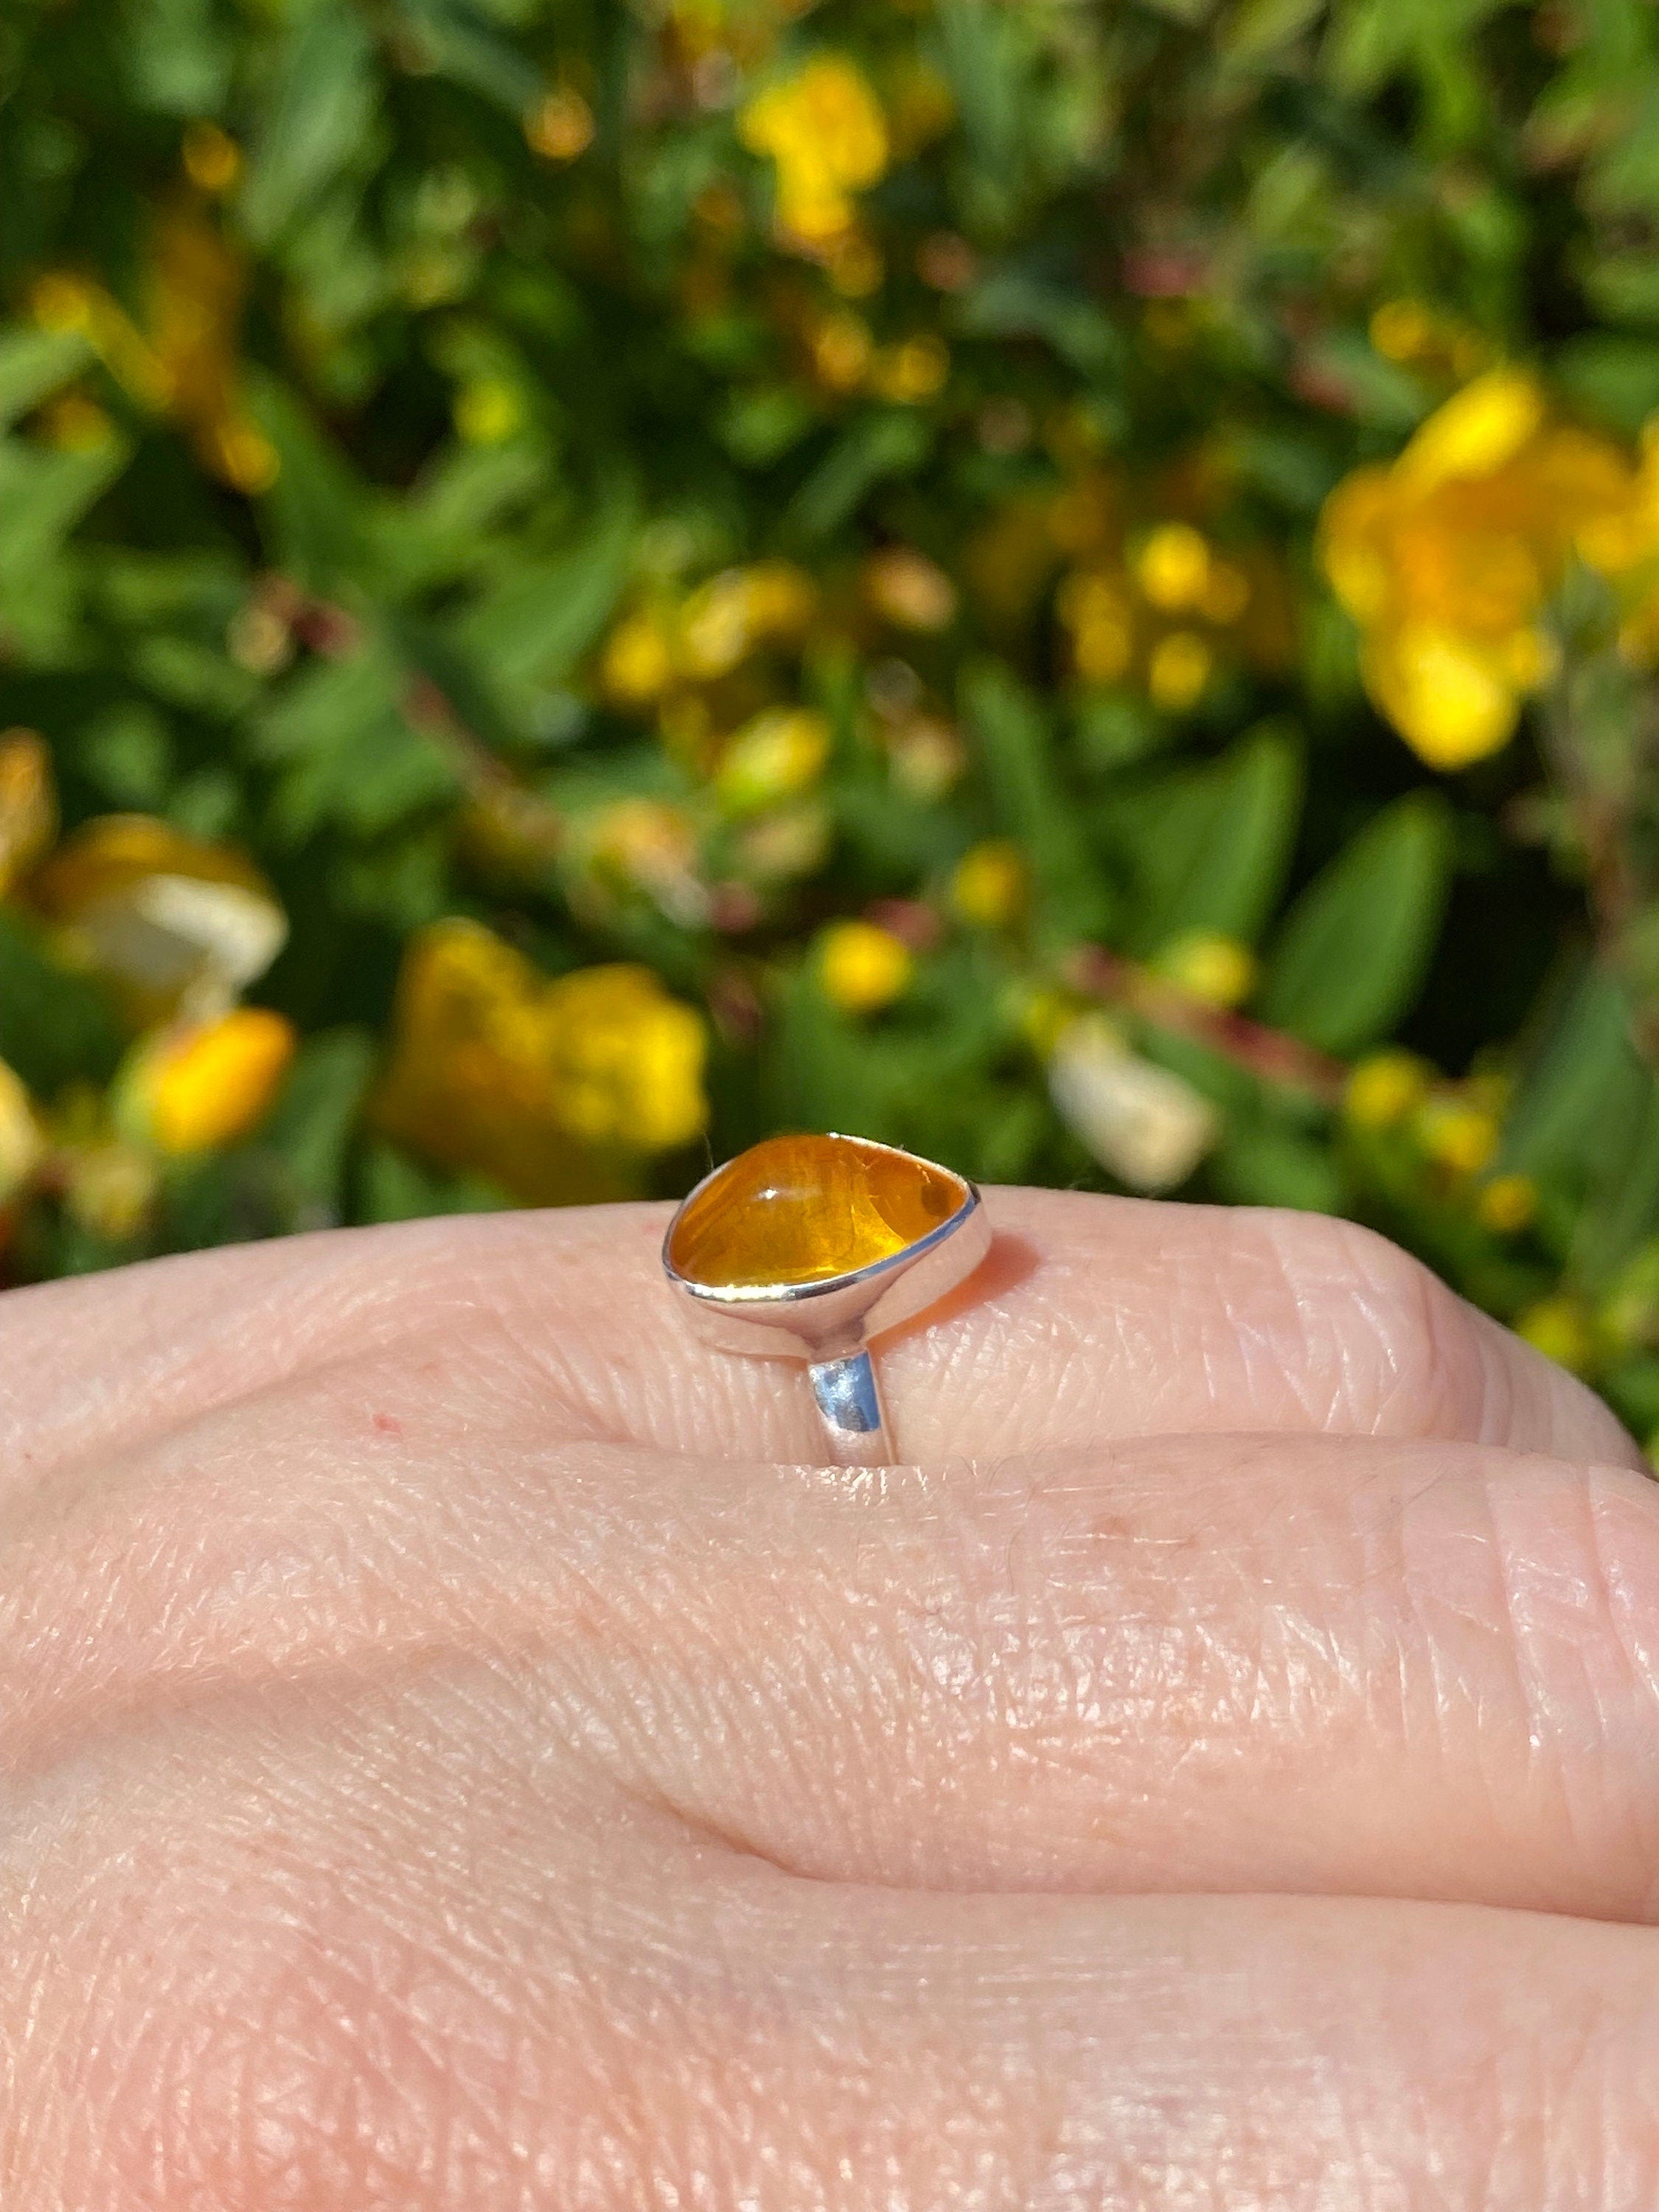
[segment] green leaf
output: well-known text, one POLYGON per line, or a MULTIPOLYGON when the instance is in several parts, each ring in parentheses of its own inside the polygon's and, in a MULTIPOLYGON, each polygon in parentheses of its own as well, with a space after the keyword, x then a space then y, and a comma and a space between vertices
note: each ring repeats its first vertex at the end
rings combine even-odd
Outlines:
POLYGON ((343 1027, 314 1035, 304 1043, 261 1133, 260 1143, 281 1159, 297 1189, 316 1211, 315 1226, 339 1218, 346 1152, 377 1062, 374 1042, 366 1030, 343 1027))
POLYGON ((1453 866, 1453 827, 1449 808, 1436 794, 1418 792, 1396 801, 1376 817, 1305 890, 1291 912, 1271 959, 1259 1005, 1263 1018, 1333 1054, 1352 1054, 1387 1036, 1413 1004, 1425 979, 1443 919, 1453 866))
POLYGON ((357 581, 371 568, 365 525, 367 494, 348 463, 319 429, 305 405, 279 379, 257 373, 248 380, 249 396, 256 417, 275 447, 280 463, 276 477, 261 510, 274 564, 307 589, 325 596, 357 581))
POLYGON ((961 684, 962 714, 975 736, 999 828, 1022 842, 1031 863, 1042 927, 1054 939, 1072 939, 1098 934, 1105 926, 1109 903, 1106 883, 1084 836, 1075 804, 1058 780, 1053 732, 1036 704, 1001 663, 985 660, 970 665, 961 684))
POLYGON ((1118 802, 1107 811, 1135 884, 1132 948, 1147 953, 1188 930, 1212 931, 1250 943, 1258 936, 1278 903, 1291 857, 1301 807, 1301 748, 1286 731, 1267 726, 1242 740, 1212 766, 1174 773, 1146 792, 1118 802))
POLYGON ((234 52, 226 28, 218 19, 213 0, 130 0, 130 42, 126 49, 129 80, 137 105, 160 112, 185 117, 210 114, 218 109, 228 89, 234 52))
POLYGON ((54 959, 42 934, 21 915, 0 908, 0 1058, 10 1065, 36 1095, 48 1100, 73 1079, 104 1083, 112 1076, 122 1052, 122 1038, 108 1003, 94 982, 54 959))
POLYGON ((86 368, 93 357, 88 342, 77 333, 11 329, 0 337, 0 428, 8 427, 86 368))
POLYGON ((434 741, 410 726, 403 708, 408 672, 385 640, 373 639, 345 660, 313 662, 291 683, 257 726, 257 748, 281 769, 274 817, 288 837, 297 842, 326 824, 359 838, 373 838, 409 823, 455 792, 455 771, 434 741))
POLYGON ((505 711, 526 725, 532 720, 538 696, 565 681, 600 634, 628 579, 639 522, 638 496, 631 478, 617 477, 578 540, 554 558, 518 556, 502 576, 453 625, 450 634, 455 650, 465 656, 505 711))
POLYGON ((358 161, 380 98, 371 36, 361 9, 341 0, 324 0, 295 23, 270 109, 258 137, 240 201, 241 218, 256 240, 268 245, 318 200, 337 177, 358 161))
POLYGON ((849 425, 797 493, 789 508, 790 518, 811 539, 826 537, 850 519, 872 489, 883 480, 914 473, 926 459, 933 443, 932 427, 918 411, 891 410, 868 414, 849 425))

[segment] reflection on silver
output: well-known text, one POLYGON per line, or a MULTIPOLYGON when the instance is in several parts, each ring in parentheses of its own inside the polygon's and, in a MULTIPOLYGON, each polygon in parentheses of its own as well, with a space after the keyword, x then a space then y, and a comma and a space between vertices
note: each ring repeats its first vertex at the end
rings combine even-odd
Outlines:
MULTIPOLYGON (((867 1344, 871 1339, 915 1317, 940 1300, 976 1269, 990 1246, 990 1228, 976 1185, 947 1170, 936 1170, 961 1188, 963 1200, 949 1218, 915 1243, 864 1268, 825 1279, 799 1285, 713 1286, 688 1279, 677 1271, 669 1255, 681 1215, 714 1177, 705 1177, 688 1196, 669 1225, 661 1252, 665 1273, 672 1291, 704 1340, 722 1351, 765 1357, 805 1359, 814 1394, 836 1462, 849 1465, 892 1464, 896 1455, 867 1344)), ((914 1160, 900 1149, 859 1138, 857 1143, 914 1160)))

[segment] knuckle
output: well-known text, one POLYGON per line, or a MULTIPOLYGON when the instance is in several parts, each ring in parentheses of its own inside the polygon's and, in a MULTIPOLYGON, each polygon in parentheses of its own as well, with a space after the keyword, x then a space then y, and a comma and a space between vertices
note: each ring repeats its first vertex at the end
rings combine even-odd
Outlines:
POLYGON ((1314 1385, 1327 1396, 1322 1411, 1327 1426, 1381 1434, 1498 1437, 1508 1431, 1511 1380, 1478 1318, 1430 1269, 1383 1236, 1358 1224, 1332 1218, 1297 1216, 1271 1220, 1267 1230, 1296 1313, 1314 1385))

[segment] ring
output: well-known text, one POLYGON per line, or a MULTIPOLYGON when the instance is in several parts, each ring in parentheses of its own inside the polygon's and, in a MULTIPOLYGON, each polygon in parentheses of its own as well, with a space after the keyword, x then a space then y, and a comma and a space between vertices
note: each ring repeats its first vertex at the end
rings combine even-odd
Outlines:
POLYGON ((661 1257, 668 1282, 704 1340, 729 1352, 805 1359, 815 1399, 838 1462, 849 1465, 891 1464, 896 1458, 867 1340, 932 1306, 973 1272, 989 1249, 990 1230, 978 1189, 970 1180, 894 1146, 834 1133, 783 1136, 765 1139, 703 1178, 680 1205, 666 1232, 661 1257))

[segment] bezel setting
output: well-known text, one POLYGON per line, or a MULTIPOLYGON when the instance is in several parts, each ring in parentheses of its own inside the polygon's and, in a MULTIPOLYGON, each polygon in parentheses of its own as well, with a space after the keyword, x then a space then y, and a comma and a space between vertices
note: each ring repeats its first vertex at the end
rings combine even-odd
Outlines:
POLYGON ((665 1236, 661 1258, 667 1283, 705 1340, 732 1352, 820 1361, 860 1349, 872 1337, 897 1327, 944 1297, 976 1268, 990 1247, 990 1230, 979 1189, 970 1179, 877 1140, 826 1132, 828 1140, 857 1146, 948 1176, 963 1191, 962 1203, 944 1221, 915 1243, 857 1269, 823 1279, 785 1285, 707 1285, 681 1274, 672 1258, 675 1234, 687 1209, 731 1164, 724 1164, 702 1178, 678 1208, 665 1236))

